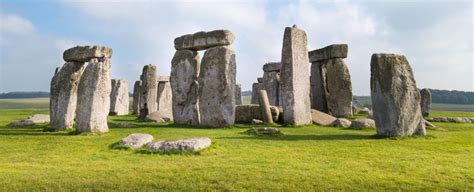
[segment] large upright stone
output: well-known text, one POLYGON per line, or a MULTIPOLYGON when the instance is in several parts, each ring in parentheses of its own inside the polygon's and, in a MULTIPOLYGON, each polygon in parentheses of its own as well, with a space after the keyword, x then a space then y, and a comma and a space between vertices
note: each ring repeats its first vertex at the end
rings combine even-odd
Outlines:
POLYGON ((346 65, 342 59, 338 58, 334 59, 327 60, 322 69, 322 74, 324 85, 325 86, 324 91, 325 97, 327 104, 328 113, 333 116, 338 117, 352 117, 352 88, 350 76, 349 71, 346 65))
POLYGON ((271 105, 276 106, 280 106, 279 102, 280 82, 280 72, 281 64, 279 63, 268 63, 263 66, 264 73, 263 78, 263 89, 267 91, 268 98, 271 105))
POLYGON ((393 54, 373 54, 371 60, 371 94, 373 110, 373 115, 376 125, 377 135, 382 136, 387 136, 391 137, 396 136, 425 135, 426 131, 421 112, 420 101, 420 95, 416 87, 416 82, 414 78, 412 70, 405 56, 393 54))
POLYGON ((176 51, 171 63, 172 63, 170 80, 172 91, 172 108, 174 121, 176 124, 195 125, 199 125, 198 81, 197 81, 200 68, 200 59, 197 51, 183 50, 176 51))
POLYGON ((55 74, 51 80, 50 91, 50 125, 53 130, 62 130, 72 128, 74 123, 74 119, 77 103, 77 95, 78 85, 81 77, 84 70, 84 62, 66 62, 61 68, 57 68, 55 74))
POLYGON ((66 50, 63 54, 63 58, 65 61, 78 62, 88 62, 92 59, 95 58, 103 59, 101 58, 107 59, 111 58, 112 54, 112 49, 108 47, 94 45, 96 46, 77 46, 66 50))
POLYGON ((234 124, 235 89, 236 77, 236 64, 234 51, 231 47, 225 46, 221 46, 208 49, 203 56, 199 78, 199 102, 200 124, 204 126, 217 127, 222 127, 229 126, 234 124))
POLYGON ((307 46, 307 39, 306 34, 303 30, 299 29, 295 26, 291 27, 287 27, 284 33, 281 63, 281 96, 282 105, 284 113, 283 118, 285 124, 298 125, 311 124, 310 97, 310 85, 308 65, 309 65, 307 46))
POLYGON ((146 117, 148 114, 153 112, 157 110, 157 80, 156 73, 157 75, 156 66, 154 65, 150 64, 144 66, 143 69, 141 77, 142 84, 141 88, 140 109, 140 117, 146 117))
POLYGON ((259 104, 258 96, 258 92, 259 90, 263 90, 265 89, 263 83, 254 83, 253 82, 252 87, 251 104, 259 104))
POLYGON ((333 44, 323 48, 312 51, 308 53, 309 55, 309 61, 312 62, 325 60, 335 58, 345 58, 347 57, 348 49, 348 45, 346 44, 333 44))
POLYGON ((422 113, 423 117, 428 117, 430 112, 432 100, 431 94, 430 90, 425 88, 425 89, 420 90, 421 100, 420 102, 421 108, 422 113))
POLYGON ((236 84, 235 87, 235 99, 236 105, 240 105, 242 104, 241 89, 241 84, 236 84))
POLYGON ((171 86, 169 80, 169 76, 159 76, 158 78, 158 82, 157 103, 157 108, 160 113, 161 114, 167 117, 170 117, 171 122, 172 120, 173 115, 172 108, 172 91, 171 86))
POLYGON ((202 31, 197 33, 184 35, 174 39, 174 45, 176 50, 195 50, 193 51, 203 50, 214 47, 219 46, 224 46, 231 45, 234 40, 234 36, 232 32, 228 30, 213 30, 215 31, 206 32, 202 31))
POLYGON ((78 97, 76 115, 76 130, 79 132, 108 132, 107 117, 110 107, 110 102, 111 82, 109 73, 110 65, 110 60, 106 58, 102 59, 92 59, 87 66, 80 81, 78 89, 78 97))
POLYGON ((132 108, 133 114, 138 114, 140 109, 140 105, 141 89, 142 81, 140 80, 136 81, 135 81, 134 85, 133 94, 132 108))
POLYGON ((110 97, 110 110, 109 115, 127 115, 129 110, 129 100, 128 85, 128 81, 124 79, 112 79, 111 82, 111 88, 112 86, 110 97))
POLYGON ((311 75, 310 79, 311 93, 311 108, 326 113, 328 113, 328 109, 327 104, 325 93, 325 83, 323 80, 322 72, 321 70, 324 63, 325 62, 317 61, 316 62, 312 62, 311 67, 311 75))

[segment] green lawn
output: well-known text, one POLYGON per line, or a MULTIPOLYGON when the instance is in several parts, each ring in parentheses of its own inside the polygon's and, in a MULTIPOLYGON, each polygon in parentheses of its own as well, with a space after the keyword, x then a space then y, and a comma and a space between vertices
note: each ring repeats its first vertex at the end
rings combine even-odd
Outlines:
MULTIPOLYGON (((307 191, 322 190, 391 191, 405 190, 422 191, 433 190, 451 190, 474 191, 474 124, 434 123, 448 131, 428 130, 428 137, 393 139, 374 139, 375 130, 345 130, 340 128, 311 126, 293 128, 289 127, 280 128, 287 135, 280 137, 258 137, 241 134, 249 125, 239 125, 234 128, 220 129, 201 129, 185 128, 149 123, 135 122, 133 116, 117 117, 110 118, 111 131, 105 135, 85 136, 71 135, 62 132, 58 133, 42 132, 46 125, 20 128, 6 127, 7 123, 37 113, 47 113, 47 110, 18 109, 0 109, 0 191, 34 191, 41 190, 70 191, 133 191, 172 190, 187 191, 230 190, 234 191, 257 190, 307 191), (108 149, 110 145, 131 133, 150 133, 157 139, 175 139, 187 137, 206 136, 213 140, 213 146, 199 155, 157 155, 141 154, 130 151, 108 149), (140 128, 116 128, 118 123, 131 123, 140 128)), ((474 113, 433 112, 433 115, 444 114, 451 116, 461 115, 473 117, 474 113)))

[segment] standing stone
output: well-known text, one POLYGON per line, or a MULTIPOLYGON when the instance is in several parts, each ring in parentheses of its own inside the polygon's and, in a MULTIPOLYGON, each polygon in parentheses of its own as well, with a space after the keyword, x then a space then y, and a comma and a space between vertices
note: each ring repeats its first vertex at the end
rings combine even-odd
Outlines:
POLYGON ((259 93, 259 102, 262 115, 263 119, 262 119, 264 123, 268 124, 272 124, 273 123, 272 114, 270 108, 270 104, 268 99, 267 92, 264 90, 260 90, 259 93))
POLYGON ((67 62, 60 68, 56 68, 55 74, 51 80, 50 91, 50 125, 53 130, 61 130, 68 129, 73 127, 75 112, 76 110, 78 85, 81 77, 84 70, 84 62, 67 62))
POLYGON ((252 87, 251 104, 257 104, 259 103, 258 96, 258 92, 259 90, 263 90, 264 88, 263 84, 261 83, 254 83, 253 82, 252 87))
POLYGON ((278 61, 278 63, 268 63, 263 66, 264 73, 263 78, 263 86, 264 88, 267 92, 269 101, 271 105, 275 106, 279 106, 279 102, 280 82, 280 71, 281 65, 278 61))
POLYGON ((324 65, 322 72, 323 79, 325 87, 324 92, 327 104, 328 113, 336 117, 352 117, 352 89, 350 76, 349 71, 346 65, 342 59, 337 58, 328 60, 324 65))
POLYGON ((310 79, 311 91, 311 108, 326 113, 328 113, 327 103, 325 93, 325 87, 321 70, 322 66, 325 63, 320 61, 316 61, 311 63, 311 75, 310 79))
POLYGON ((180 50, 175 52, 172 62, 170 81, 172 90, 172 109, 174 121, 176 124, 193 125, 199 125, 198 81, 197 81, 200 68, 200 59, 197 51, 184 50, 180 50))
POLYGON ((373 110, 373 115, 376 126, 377 135, 391 137, 398 136, 421 135, 425 135, 426 131, 421 112, 420 101, 420 95, 416 87, 416 82, 414 78, 412 70, 405 56, 393 54, 373 54, 371 60, 371 94, 373 110))
POLYGON ((234 50, 228 46, 221 46, 209 49, 204 53, 199 78, 199 101, 200 123, 201 125, 213 127, 222 127, 229 126, 234 124, 235 91, 236 77, 236 63, 234 50))
POLYGON ((141 77, 142 84, 141 88, 140 109, 140 117, 142 118, 147 116, 148 114, 153 112, 157 110, 157 87, 156 66, 151 64, 143 66, 143 69, 141 77))
POLYGON ((240 105, 242 104, 241 89, 241 84, 236 84, 235 87, 235 99, 236 105, 240 105))
POLYGON ((110 60, 106 58, 101 59, 91 59, 84 72, 79 84, 78 91, 78 96, 76 122, 76 130, 79 132, 108 132, 107 117, 110 107, 110 102, 111 82, 109 73, 110 65, 110 60))
POLYGON ((128 81, 124 79, 112 79, 111 83, 112 91, 111 89, 110 100, 110 110, 109 115, 127 115, 129 110, 129 100, 128 85, 128 81))
POLYGON ((298 125, 311 124, 310 97, 310 85, 308 65, 309 64, 307 46, 307 39, 306 34, 303 30, 299 29, 295 25, 292 27, 287 27, 284 33, 282 53, 281 64, 281 89, 282 105, 284 113, 283 117, 285 124, 298 125))
POLYGON ((140 109, 140 101, 141 89, 142 81, 140 80, 136 81, 135 81, 134 85, 133 94, 132 108, 133 114, 138 114, 140 109))
POLYGON ((166 116, 164 117, 169 117, 171 121, 173 121, 172 102, 172 91, 171 86, 169 80, 169 76, 164 76, 167 78, 163 78, 161 75, 158 79, 158 83, 157 102, 157 108, 161 115, 166 116))
POLYGON ((421 103, 421 109, 423 117, 428 117, 430 112, 432 100, 431 94, 430 90, 425 88, 425 89, 420 90, 421 100, 420 105, 421 103))

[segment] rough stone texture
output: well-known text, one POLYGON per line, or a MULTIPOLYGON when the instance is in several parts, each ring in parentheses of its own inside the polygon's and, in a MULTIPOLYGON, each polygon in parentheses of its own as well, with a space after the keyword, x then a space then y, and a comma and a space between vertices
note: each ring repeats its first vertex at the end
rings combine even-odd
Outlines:
POLYGON ((164 140, 150 143, 145 147, 150 150, 167 152, 168 151, 198 151, 208 147, 212 144, 211 139, 210 139, 206 137, 201 137, 199 138, 190 138, 178 140, 164 140))
POLYGON ((129 98, 128 85, 128 81, 124 79, 112 79, 111 83, 112 91, 111 89, 110 100, 110 110, 109 114, 112 115, 127 115, 129 110, 129 98))
POLYGON ((253 82, 252 87, 251 104, 258 104, 258 92, 259 90, 263 90, 264 88, 264 87, 263 83, 254 83, 253 82))
POLYGON ((200 59, 197 51, 181 50, 175 52, 172 62, 170 81, 172 90, 172 103, 173 119, 176 124, 193 125, 199 125, 199 109, 198 100, 198 76, 200 69, 200 59))
POLYGON ((169 82, 170 80, 170 76, 157 76, 157 82, 169 82))
POLYGON ((333 125, 339 127, 347 128, 351 127, 352 122, 350 120, 343 118, 338 118, 334 121, 333 125))
POLYGON ((35 114, 35 115, 30 116, 25 119, 19 120, 8 124, 8 126, 17 127, 32 125, 45 123, 49 123, 50 121, 50 116, 48 115, 39 114, 35 114))
POLYGON ((230 47, 222 46, 220 47, 215 47, 207 50, 204 54, 202 61, 199 77, 199 102, 200 124, 204 126, 219 127, 229 126, 234 124, 235 91, 236 77, 236 63, 234 50, 230 47))
MULTIPOLYGON (((260 108, 260 106, 255 104, 252 104, 248 105, 237 105, 235 108, 235 122, 238 123, 252 123, 252 119, 263 119, 262 114, 260 108)), ((280 114, 280 110, 275 106, 270 106, 270 109, 272 116, 273 121, 277 121, 280 114)))
POLYGON ((268 97, 270 104, 275 106, 279 106, 279 102, 280 84, 280 72, 278 71, 273 71, 269 72, 264 72, 263 79, 263 89, 265 89, 267 91, 268 97))
POLYGON ((141 88, 140 109, 140 116, 143 117, 157 110, 157 91, 158 87, 156 66, 151 64, 144 66, 142 72, 141 78, 142 84, 141 88), (146 110, 141 110, 144 109, 146 110))
POLYGON ((174 45, 176 50, 183 50, 183 49, 196 51, 200 50, 204 50, 210 48, 218 46, 222 46, 231 45, 234 40, 234 36, 232 32, 228 30, 213 30, 215 31, 206 32, 202 31, 197 33, 184 35, 174 39, 174 45))
POLYGON ((373 110, 373 115, 377 129, 377 135, 390 137, 399 136, 420 135, 425 135, 426 131, 421 112, 420 101, 420 95, 416 87, 416 82, 414 78, 412 70, 405 56, 392 54, 373 54, 371 60, 371 94, 373 110))
POLYGON ((171 85, 169 81, 159 81, 158 85, 157 100, 157 110, 164 115, 168 117, 173 121, 172 101, 172 92, 171 85))
POLYGON ((433 120, 431 121, 438 122, 449 122, 449 121, 447 117, 435 117, 431 119, 433 120))
POLYGON ((141 89, 142 81, 140 80, 136 81, 135 81, 134 85, 133 94, 132 108, 133 114, 138 114, 140 110, 140 105, 141 89))
POLYGON ((374 120, 367 118, 363 118, 365 119, 357 119, 351 122, 351 128, 355 129, 370 128, 375 128, 376 126, 376 122, 374 120))
POLYGON ((421 110, 423 117, 428 117, 430 112, 432 100, 431 94, 430 90, 425 88, 425 89, 420 90, 421 101, 420 99, 421 110))
POLYGON ((63 59, 68 62, 88 62, 92 59, 96 58, 99 59, 103 59, 101 58, 107 59, 111 58, 112 54, 112 49, 108 47, 94 45, 96 46, 77 46, 66 50, 63 54, 63 59))
POLYGON ((118 143, 119 145, 128 147, 133 148, 138 148, 143 146, 153 141, 153 136, 149 134, 137 133, 133 133, 124 138, 120 141, 118 143))
POLYGON ((262 124, 265 123, 261 120, 257 119, 252 119, 252 124, 262 124))
POLYGON ((170 122, 172 119, 172 114, 165 114, 160 111, 156 111, 147 115, 144 120, 147 121, 152 121, 157 123, 170 122))
POLYGON ((242 103, 241 85, 242 84, 236 84, 235 87, 235 101, 236 105, 241 105, 242 103))
POLYGON ((263 67, 263 71, 266 72, 270 72, 275 71, 279 72, 281 69, 281 63, 279 62, 269 62, 271 63, 266 63, 263 67))
POLYGON ((284 124, 299 125, 310 124, 311 122, 310 83, 308 66, 309 64, 307 46, 307 39, 306 34, 303 30, 299 29, 295 26, 291 27, 286 27, 284 34, 281 61, 281 95, 280 95, 284 112, 284 124))
POLYGON ((352 88, 350 76, 349 71, 346 65, 342 59, 331 59, 326 61, 322 68, 322 73, 324 89, 324 92, 327 104, 328 113, 336 117, 352 117, 352 88))
POLYGON ((262 115, 263 118, 262 119, 264 123, 271 124, 273 123, 273 120, 270 108, 270 104, 268 100, 267 92, 264 90, 260 90, 259 93, 259 102, 260 108, 262 115))
POLYGON ((324 63, 325 62, 313 62, 311 65, 311 75, 310 79, 311 93, 311 108, 314 109, 327 113, 328 112, 327 103, 325 95, 325 87, 321 71, 321 68, 324 63))
POLYGON ((423 120, 426 128, 429 128, 427 127, 432 128, 436 128, 436 126, 430 122, 426 120, 423 120))
POLYGON ((81 78, 78 89, 78 97, 76 115, 76 130, 79 132, 108 132, 107 117, 110 107, 110 101, 111 83, 109 71, 110 69, 110 60, 106 59, 100 60, 96 59, 92 59, 87 66, 81 78))
POLYGON ((333 123, 338 119, 328 114, 321 112, 317 110, 311 109, 311 113, 312 123, 315 124, 323 126, 332 126, 333 124, 333 123))
POLYGON ((263 83, 263 77, 258 77, 257 80, 258 83, 263 83))
POLYGON ((75 114, 77 105, 77 95, 78 85, 84 70, 84 63, 80 62, 66 62, 61 68, 57 69, 51 81, 50 88, 50 125, 53 130, 61 130, 68 129, 73 127, 75 114))
POLYGON ((320 61, 329 59, 338 58, 345 58, 347 57, 348 49, 348 45, 346 44, 332 44, 334 45, 330 45, 323 48, 314 50, 308 53, 309 57, 309 61, 312 62, 320 61))

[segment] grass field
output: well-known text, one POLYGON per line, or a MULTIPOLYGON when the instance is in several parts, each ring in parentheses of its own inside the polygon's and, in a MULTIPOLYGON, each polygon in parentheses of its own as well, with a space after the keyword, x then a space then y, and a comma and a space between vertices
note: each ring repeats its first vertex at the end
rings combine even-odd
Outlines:
MULTIPOLYGON (((470 112, 474 112, 474 104, 452 104, 436 103, 432 103, 431 108, 432 110, 445 111, 459 111, 470 112)), ((362 106, 367 105, 371 106, 372 105, 371 103, 370 96, 355 96, 355 97, 362 106)))
MULTIPOLYGON (((177 127, 172 125, 137 122, 133 116, 109 117, 110 133, 90 136, 71 135, 65 132, 42 132, 48 125, 41 125, 18 128, 5 126, 10 122, 37 113, 48 113, 47 109, 0 109, 0 191, 35 191, 39 190, 56 191, 141 191, 164 190, 193 191, 223 190, 238 191, 279 190, 284 191, 347 190, 365 191, 408 190, 412 191, 443 190, 474 191, 474 124, 434 123, 445 130, 429 130, 427 137, 415 137, 392 139, 377 139, 373 137, 375 130, 352 130, 330 127, 309 126, 299 127, 280 127, 286 135, 279 137, 259 137, 241 134, 249 125, 237 125, 233 128, 219 129, 201 129, 177 127), (154 136, 155 140, 202 136, 210 137, 213 141, 213 146, 198 155, 157 155, 139 154, 132 151, 108 149, 110 145, 131 133, 148 133, 154 136), (116 128, 119 123, 131 123, 138 128, 116 128)), ((474 113, 434 111, 432 116, 467 116, 474 117, 474 113)))

